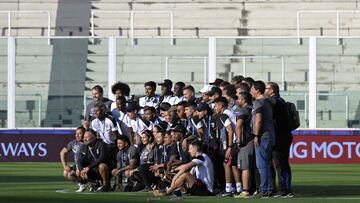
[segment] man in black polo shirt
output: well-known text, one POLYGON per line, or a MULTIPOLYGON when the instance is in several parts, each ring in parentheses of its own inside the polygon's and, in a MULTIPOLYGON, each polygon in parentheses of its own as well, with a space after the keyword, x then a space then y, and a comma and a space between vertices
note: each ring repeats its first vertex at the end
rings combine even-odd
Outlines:
POLYGON ((102 182, 102 185, 93 191, 104 192, 108 191, 110 187, 110 183, 109 172, 110 172, 109 165, 109 161, 107 156, 108 152, 105 143, 100 139, 96 139, 95 132, 92 130, 85 132, 84 139, 84 145, 81 146, 79 156, 79 175, 83 181, 89 181, 95 184, 98 179, 102 182))

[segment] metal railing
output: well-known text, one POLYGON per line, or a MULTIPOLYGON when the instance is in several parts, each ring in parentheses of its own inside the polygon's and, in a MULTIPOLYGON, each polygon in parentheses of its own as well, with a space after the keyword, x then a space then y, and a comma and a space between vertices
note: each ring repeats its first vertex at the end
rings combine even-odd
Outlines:
MULTIPOLYGON (((281 89, 284 90, 285 88, 285 64, 284 57, 282 56, 218 56, 215 58, 220 59, 242 59, 242 73, 245 78, 246 76, 246 60, 249 59, 277 59, 277 58, 281 60, 281 82, 282 80, 281 86, 282 84, 281 89)), ((207 84, 207 68, 208 70, 207 63, 208 57, 202 56, 172 56, 170 57, 165 57, 165 79, 169 78, 169 60, 172 59, 203 59, 204 75, 204 85, 207 84)))
POLYGON ((245 78, 247 73, 246 68, 246 60, 249 59, 280 59, 281 61, 281 72, 282 90, 286 89, 285 88, 285 64, 284 57, 282 56, 222 56, 220 57, 221 56, 215 58, 224 59, 242 59, 242 73, 245 78))
POLYGON ((120 11, 104 11, 92 10, 91 13, 91 37, 93 38, 95 37, 94 18, 95 13, 111 13, 126 14, 130 14, 130 38, 133 44, 133 39, 137 37, 134 34, 134 14, 169 14, 170 18, 170 44, 173 45, 174 33, 174 19, 173 12, 171 11, 157 11, 151 10, 147 11, 143 10, 120 11))
POLYGON ((165 79, 168 79, 169 77, 169 60, 172 59, 201 59, 203 60, 204 80, 204 85, 207 84, 207 61, 208 57, 198 56, 174 56, 170 57, 166 57, 165 60, 165 79))
POLYGON ((336 13, 336 31, 337 45, 339 45, 341 36, 340 33, 340 13, 360 13, 360 10, 353 10, 349 11, 341 10, 308 10, 304 11, 298 11, 297 14, 297 36, 299 45, 301 43, 300 26, 300 15, 304 13, 336 13))
MULTIPOLYGON (((305 122, 305 127, 309 127, 308 124, 308 97, 309 93, 307 92, 281 92, 281 95, 284 96, 300 96, 304 97, 304 117, 306 124, 305 122)), ((349 115, 349 95, 346 93, 322 93, 318 92, 317 95, 318 96, 344 96, 345 100, 345 118, 347 125, 346 127, 348 127, 349 115)))
MULTIPOLYGON (((43 106, 42 101, 43 103, 42 99, 42 95, 38 93, 34 93, 36 94, 18 94, 15 96, 20 97, 36 97, 38 100, 38 127, 41 127, 42 113, 42 108, 43 106)), ((6 96, 5 97, 8 95, 1 94, 0 97, 6 96)))
POLYGON ((38 13, 43 13, 47 14, 47 35, 48 41, 50 44, 51 32, 51 16, 50 11, 32 11, 28 10, 26 11, 0 11, 0 13, 5 13, 7 14, 8 28, 8 37, 12 37, 11 32, 11 14, 14 13, 23 13, 27 14, 38 13))

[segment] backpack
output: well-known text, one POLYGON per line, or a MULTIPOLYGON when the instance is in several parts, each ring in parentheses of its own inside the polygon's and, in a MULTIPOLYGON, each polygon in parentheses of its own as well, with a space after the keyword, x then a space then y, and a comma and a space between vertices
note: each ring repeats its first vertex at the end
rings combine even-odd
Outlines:
POLYGON ((287 108, 288 113, 289 117, 288 121, 289 127, 290 130, 294 130, 298 128, 300 126, 300 122, 299 113, 296 108, 295 104, 290 102, 286 102, 287 108))

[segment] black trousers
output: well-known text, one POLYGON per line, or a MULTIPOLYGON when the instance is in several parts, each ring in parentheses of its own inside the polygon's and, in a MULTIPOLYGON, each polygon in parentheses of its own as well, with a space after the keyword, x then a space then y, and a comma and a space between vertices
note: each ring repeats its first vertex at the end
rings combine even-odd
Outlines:
MULTIPOLYGON (((278 146, 275 147, 272 153, 272 155, 273 165, 276 171, 278 181, 279 189, 280 191, 291 192, 291 183, 292 177, 291 168, 289 162, 289 158, 290 148, 292 141, 292 137, 289 138, 291 139, 280 141, 278 146)), ((273 173, 273 180, 275 180, 275 173, 273 173)))
POLYGON ((154 175, 149 169, 149 166, 150 168, 151 164, 144 164, 140 166, 139 165, 138 171, 139 169, 139 173, 142 179, 142 184, 146 187, 152 188, 151 187, 152 184, 157 184, 159 178, 154 175))

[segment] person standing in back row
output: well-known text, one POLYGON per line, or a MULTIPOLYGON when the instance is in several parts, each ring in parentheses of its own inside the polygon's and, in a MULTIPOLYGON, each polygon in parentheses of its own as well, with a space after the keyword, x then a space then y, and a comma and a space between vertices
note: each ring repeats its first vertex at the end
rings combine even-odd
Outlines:
POLYGON ((97 103, 101 103, 105 105, 106 108, 105 113, 109 113, 111 108, 112 100, 111 100, 107 98, 103 97, 103 88, 99 85, 95 85, 92 89, 92 95, 93 101, 89 103, 86 107, 85 117, 83 126, 84 126, 85 129, 88 129, 91 122, 91 121, 95 119, 95 106, 97 103))
POLYGON ((279 87, 276 83, 272 82, 268 82, 266 85, 265 95, 270 99, 273 105, 274 115, 274 125, 275 129, 276 137, 275 145, 272 153, 273 161, 277 174, 279 186, 279 191, 273 197, 293 197, 291 186, 291 180, 292 176, 289 162, 289 158, 290 148, 293 138, 288 122, 289 116, 287 109, 287 105, 285 101, 280 97, 279 87))
POLYGON ((256 196, 257 198, 271 197, 273 191, 272 178, 270 166, 271 162, 271 155, 273 147, 275 143, 275 134, 273 122, 273 110, 270 101, 266 98, 264 94, 265 90, 265 86, 264 82, 260 81, 255 81, 252 86, 250 92, 252 96, 255 100, 253 102, 252 115, 252 119, 251 123, 252 127, 252 131, 254 139, 256 161, 256 165, 259 171, 260 177, 260 185, 259 190, 256 196))
POLYGON ((139 110, 139 114, 142 115, 143 115, 144 112, 143 109, 145 106, 153 107, 156 109, 158 108, 159 104, 159 96, 155 94, 156 88, 156 83, 153 81, 149 81, 144 84, 145 92, 145 96, 140 98, 139 101, 139 106, 141 109, 139 110))

